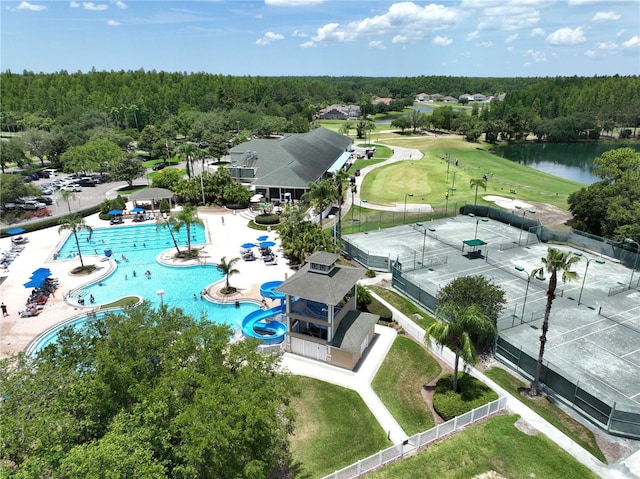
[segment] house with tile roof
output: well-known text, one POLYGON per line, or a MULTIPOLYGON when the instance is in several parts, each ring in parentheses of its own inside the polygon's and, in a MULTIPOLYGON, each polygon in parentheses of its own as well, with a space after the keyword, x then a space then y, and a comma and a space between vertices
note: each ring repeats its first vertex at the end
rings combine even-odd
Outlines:
POLYGON ((298 200, 310 189, 309 184, 330 176, 346 165, 350 157, 352 140, 346 136, 324 128, 317 128, 307 133, 287 135, 281 138, 271 139, 254 139, 236 146, 230 150, 231 164, 228 168, 232 178, 250 187, 255 195, 261 195, 268 201, 281 201, 298 200))
POLYGON ((287 331, 285 342, 286 351, 335 365, 347 369, 354 369, 362 356, 374 338, 374 327, 380 316, 357 310, 356 283, 365 275, 365 269, 337 265, 338 255, 326 252, 316 252, 309 257, 303 267, 274 290, 285 295, 285 312, 287 331))

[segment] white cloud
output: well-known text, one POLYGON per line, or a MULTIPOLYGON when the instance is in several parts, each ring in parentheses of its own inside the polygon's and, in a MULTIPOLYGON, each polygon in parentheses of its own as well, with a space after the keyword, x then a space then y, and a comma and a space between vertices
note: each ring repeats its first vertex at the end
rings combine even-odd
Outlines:
POLYGON ((264 36, 256 41, 255 43, 259 45, 267 45, 274 41, 283 40, 284 36, 283 35, 272 32, 268 31, 270 32, 266 32, 264 36))
POLYGON ((517 34, 511 34, 513 35, 509 35, 506 39, 506 43, 510 43, 514 41, 518 38, 519 35, 517 34))
POLYGON ((617 43, 610 41, 606 41, 608 42, 604 42, 598 43, 596 44, 597 49, 606 51, 610 52, 614 51, 618 48, 618 44, 615 44, 617 43))
POLYGON ((436 45, 443 46, 447 46, 454 42, 451 38, 444 36, 437 36, 432 39, 432 43, 436 45))
POLYGON ((318 45, 314 42, 312 41, 308 41, 299 45, 301 49, 302 48, 310 48, 315 47, 318 45))
POLYGON ((38 11, 42 11, 47 9, 47 7, 43 5, 37 5, 29 3, 25 1, 23 1, 15 8, 18 10, 38 11))
POLYGON ((108 20, 107 23, 108 26, 119 26, 122 24, 118 21, 114 20, 108 20))
POLYGON ((407 36, 403 35, 397 35, 392 38, 392 43, 397 44, 407 43, 409 40, 409 38, 407 36))
POLYGON ((530 33, 530 37, 538 37, 543 36, 547 33, 541 28, 533 28, 530 33))
POLYGON ((467 33, 466 40, 468 41, 472 41, 478 38, 479 34, 479 32, 480 31, 476 30, 472 32, 468 34, 467 33))
POLYGON ((292 34, 293 37, 305 38, 309 35, 296 29, 292 34))
POLYGON ((117 8, 123 9, 127 9, 128 7, 123 1, 119 0, 111 0, 111 3, 116 5, 117 8))
POLYGON ((616 37, 620 37, 625 33, 625 29, 620 30, 618 33, 617 31, 616 37))
POLYGON ((475 45, 479 47, 491 47, 493 44, 493 42, 489 41, 486 41, 482 42, 476 42, 475 45))
POLYGON ((326 0, 265 0, 265 5, 271 6, 282 7, 280 6, 289 7, 315 5, 322 4, 326 0))
POLYGON ((610 11, 606 12, 598 12, 593 16, 592 21, 595 22, 601 22, 614 21, 618 20, 622 17, 621 16, 613 11, 610 11))
POLYGON ((586 38, 584 34, 583 27, 578 27, 574 29, 566 27, 557 30, 548 36, 545 41, 547 43, 554 46, 565 46, 581 44, 585 42, 586 38))
POLYGON ((593 50, 588 50, 585 52, 585 56, 587 56, 593 58, 597 56, 597 53, 593 50))
POLYGON ((69 3, 72 8, 80 8, 91 11, 104 11, 108 9, 108 4, 96 4, 93 2, 84 2, 80 3, 73 0, 69 3))
POLYGON ((506 48, 506 51, 510 53, 512 53, 514 50, 515 49, 511 46, 510 46, 506 48))
POLYGON ((312 39, 316 42, 340 42, 353 41, 359 38, 377 35, 405 35, 411 38, 420 38, 427 32, 445 29, 456 24, 461 18, 464 13, 453 7, 449 8, 442 5, 430 4, 422 7, 410 2, 394 3, 382 14, 350 22, 346 24, 329 23, 318 28, 316 34, 312 39))
POLYGON ((545 53, 540 51, 536 51, 532 49, 530 49, 525 53, 525 57, 529 57, 536 63, 542 63, 547 61, 545 53))
POLYGON ((622 45, 626 51, 626 53, 640 53, 640 36, 636 35, 632 37, 627 41, 622 43, 622 45))
POLYGON ((368 46, 371 48, 381 49, 385 49, 384 43, 382 41, 378 40, 374 40, 374 41, 369 42, 368 46))

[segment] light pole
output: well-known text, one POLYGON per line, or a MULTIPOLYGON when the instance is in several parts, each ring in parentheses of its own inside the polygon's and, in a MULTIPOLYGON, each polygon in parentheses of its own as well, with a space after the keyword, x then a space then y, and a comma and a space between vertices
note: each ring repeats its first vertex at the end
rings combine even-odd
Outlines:
MULTIPOLYGON (((585 268, 585 272, 583 276, 583 279, 579 295, 578 304, 579 306, 581 303, 581 299, 586 278, 589 266, 589 264, 593 261, 594 261, 599 264, 605 264, 605 261, 601 259, 597 258, 587 258, 587 263, 585 268)), ((584 255, 580 252, 574 252, 574 255, 581 257, 584 255)))
POLYGON ((361 198, 360 201, 359 217, 358 219, 359 223, 358 232, 360 232, 361 223, 361 219, 362 203, 367 203, 367 200, 365 200, 361 198))
MULTIPOLYGON (((524 315, 526 304, 531 277, 531 273, 527 271, 521 266, 517 266, 513 267, 518 271, 520 272, 524 272, 527 276, 527 283, 522 310, 521 317, 521 323, 524 319, 524 315)), ((538 275, 537 274, 536 279, 541 280, 545 280, 544 276, 538 275)))
POLYGON ((453 174, 452 185, 451 189, 454 190, 455 190, 455 181, 456 173, 458 172, 454 171, 453 174))
POLYGON ((351 220, 352 226, 353 228, 354 216, 354 206, 355 208, 354 197, 355 193, 357 190, 357 188, 355 184, 354 183, 351 187, 352 200, 351 207, 351 220))
POLYGON ((238 120, 236 120, 237 128, 236 132, 237 134, 238 136, 239 134, 239 125, 240 121, 238 120))
POLYGON ((445 201, 446 199, 445 208, 445 218, 447 217, 448 209, 449 192, 447 191, 445 194, 445 201))
POLYGON ((631 287, 635 270, 637 265, 638 256, 640 253, 640 243, 631 238, 625 238, 625 243, 632 244, 636 245, 636 254, 629 284, 629 289, 631 289, 631 287))
POLYGON ((160 306, 163 307, 163 296, 165 293, 165 291, 161 289, 159 290, 157 290, 156 293, 159 296, 160 300, 160 306))
POLYGON ((422 232, 423 234, 422 258, 422 259, 421 263, 424 268, 424 259, 425 255, 426 239, 427 229, 432 232, 436 232, 434 228, 427 228, 422 224, 424 223, 416 223, 416 226, 423 228, 422 232))
POLYGON ((474 239, 478 239, 477 238, 478 225, 480 221, 484 222, 488 222, 489 220, 486 218, 480 218, 476 217, 476 215, 472 213, 469 213, 468 215, 476 220, 476 226, 474 235, 474 239))
POLYGON ((406 222, 406 213, 407 197, 411 197, 415 196, 411 193, 407 193, 405 194, 404 203, 404 209, 403 220, 403 224, 407 223, 406 222))
MULTIPOLYGON (((521 238, 524 227, 524 219, 527 212, 531 214, 535 214, 537 212, 536 211, 532 209, 526 210, 521 207, 522 206, 516 205, 515 208, 522 211, 521 229, 518 242, 518 246, 520 246, 521 242, 521 238)), ((528 240, 527 243, 528 245, 528 240)))

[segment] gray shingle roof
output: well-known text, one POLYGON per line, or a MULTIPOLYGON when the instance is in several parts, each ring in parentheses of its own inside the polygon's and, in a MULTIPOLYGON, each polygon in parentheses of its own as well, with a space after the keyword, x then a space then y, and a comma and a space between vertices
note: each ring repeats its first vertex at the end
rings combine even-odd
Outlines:
POLYGON ((331 305, 337 305, 344 297, 347 293, 364 275, 366 270, 362 268, 342 267, 336 267, 329 274, 325 274, 309 271, 310 267, 308 262, 297 272, 278 287, 277 286, 276 291, 286 294, 331 305))
POLYGON ((258 186, 277 187, 307 188, 309 183, 318 180, 344 152, 352 142, 348 137, 324 128, 318 128, 307 133, 301 134, 291 134, 279 139, 255 139, 237 146, 230 150, 231 157, 238 166, 246 164, 246 155, 248 151, 257 153, 257 159, 252 163, 256 170, 256 179, 253 184, 258 186))
POLYGON ((369 313, 356 311, 355 310, 347 313, 340 323, 339 327, 336 331, 333 340, 329 343, 333 346, 352 353, 359 351, 361 343, 375 325, 380 316, 369 313))

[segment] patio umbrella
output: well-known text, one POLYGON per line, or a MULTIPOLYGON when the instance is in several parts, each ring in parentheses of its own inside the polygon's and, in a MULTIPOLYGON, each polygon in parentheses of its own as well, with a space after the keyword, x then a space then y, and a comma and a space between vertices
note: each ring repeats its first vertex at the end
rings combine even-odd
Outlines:
POLYGON ((25 288, 37 288, 41 286, 44 282, 45 278, 34 278, 23 284, 25 288))
POLYGON ((41 267, 32 272, 32 278, 36 277, 37 276, 42 276, 47 277, 51 275, 51 270, 48 268, 43 268, 41 267))
POLYGON ((262 242, 267 240, 268 239, 268 235, 262 235, 264 236, 260 236, 257 238, 257 242, 258 241, 262 242))
POLYGON ((245 243, 241 245, 241 248, 245 249, 249 249, 254 247, 257 246, 253 243, 245 243))
POLYGON ((108 212, 109 215, 120 215, 122 214, 122 210, 114 209, 108 212))
POLYGON ((130 212, 135 214, 136 213, 140 213, 145 211, 144 208, 138 207, 131 209, 130 212))
POLYGON ((260 246, 263 248, 267 248, 272 247, 276 245, 276 243, 272 241, 264 241, 260 243, 260 246))
POLYGON ((13 228, 7 231, 8 236, 9 235, 17 235, 25 232, 25 229, 21 228, 13 228))

